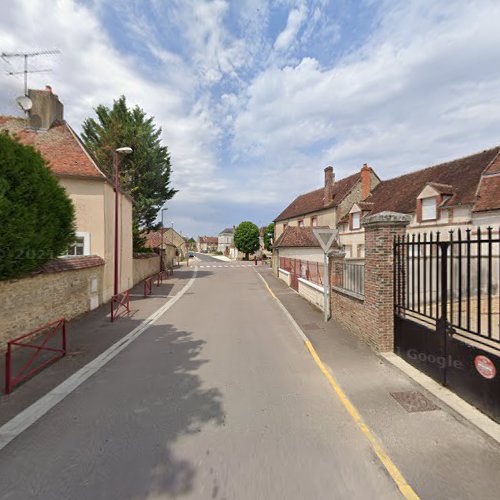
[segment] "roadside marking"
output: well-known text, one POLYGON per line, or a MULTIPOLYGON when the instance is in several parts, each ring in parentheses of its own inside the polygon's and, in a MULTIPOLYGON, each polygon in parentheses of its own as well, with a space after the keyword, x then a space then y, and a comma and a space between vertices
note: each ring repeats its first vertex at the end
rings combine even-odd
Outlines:
POLYGON ((0 427, 0 450, 6 447, 10 442, 27 429, 106 364, 149 328, 187 292, 194 282, 197 275, 197 267, 195 266, 193 276, 172 300, 167 302, 153 313, 134 329, 98 356, 27 408, 0 427))
POLYGON ((365 436, 371 445, 373 450, 393 480, 404 497, 409 500, 419 500, 418 496, 412 488, 384 449, 382 445, 364 421, 356 408, 351 402, 334 377, 325 366, 318 355, 311 342, 295 320, 271 289, 266 281, 259 272, 255 272, 263 282, 271 295, 276 301, 296 330, 303 341, 308 351, 336 394, 340 401, 360 430, 365 436))

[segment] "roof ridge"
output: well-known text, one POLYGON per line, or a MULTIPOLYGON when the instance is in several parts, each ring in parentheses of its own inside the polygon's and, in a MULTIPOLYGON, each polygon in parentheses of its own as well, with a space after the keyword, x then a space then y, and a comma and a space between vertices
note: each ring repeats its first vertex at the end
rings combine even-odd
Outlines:
MULTIPOLYGON (((425 167, 402 174, 388 179, 382 180, 380 184, 407 176, 411 175, 436 168, 441 167, 448 164, 458 162, 481 154, 491 152, 497 149, 500 154, 500 145, 497 146, 479 151, 478 152, 443 162, 425 167)), ((491 162, 487 164, 489 166, 491 162)))

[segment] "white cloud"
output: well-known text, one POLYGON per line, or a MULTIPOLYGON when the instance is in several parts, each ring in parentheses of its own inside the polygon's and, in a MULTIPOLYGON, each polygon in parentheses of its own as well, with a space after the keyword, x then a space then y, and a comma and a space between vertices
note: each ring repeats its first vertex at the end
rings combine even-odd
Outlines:
POLYGON ((344 57, 334 67, 324 68, 313 58, 304 58, 297 64, 266 69, 251 82, 244 96, 244 107, 235 119, 234 149, 251 156, 251 161, 273 171, 278 164, 290 190, 280 196, 285 204, 296 194, 321 183, 321 168, 332 162, 341 176, 356 170, 366 161, 373 164, 383 178, 448 158, 458 157, 500 143, 500 68, 497 63, 500 33, 495 27, 500 11, 500 3, 485 2, 451 2, 445 5, 429 2, 422 8, 411 7, 408 2, 386 2, 386 11, 379 31, 374 32, 361 49, 344 57), (297 177, 293 175, 299 167, 303 175, 297 177))
POLYGON ((286 51, 294 41, 307 16, 307 8, 305 4, 302 4, 296 8, 293 8, 289 13, 286 26, 282 32, 278 36, 275 41, 274 48, 279 51, 286 51))
MULTIPOLYGON (((125 93, 131 104, 139 104, 161 124, 174 164, 174 185, 180 191, 169 204, 169 215, 183 224, 186 233, 204 233, 238 222, 237 217, 260 218, 259 223, 267 222, 296 194, 321 185, 323 167, 333 162, 339 179, 369 162, 383 178, 500 143, 500 69, 497 59, 500 34, 495 22, 500 16, 500 4, 493 0, 455 0, 451 2, 384 0, 371 4, 378 16, 364 27, 366 39, 354 49, 347 42, 335 53, 340 36, 355 36, 342 30, 342 16, 332 18, 325 1, 280 0, 279 7, 289 8, 284 28, 274 41, 270 36, 270 22, 276 3, 268 0, 216 1, 187 0, 114 2, 120 14, 115 21, 134 49, 128 53, 102 22, 113 1, 96 0, 85 5, 69 0, 60 0, 49 10, 41 0, 23 0, 0 17, 0 51, 60 48, 63 55, 46 59, 54 74, 33 74, 29 79, 36 88, 50 82, 65 104, 67 118, 76 128, 95 106, 125 93), (173 45, 165 33, 180 37, 173 45), (144 62, 144 51, 153 57, 144 62)), ((13 100, 22 90, 22 81, 0 73, 0 113, 16 112, 13 100)), ((41 59, 36 66, 46 66, 41 59)))

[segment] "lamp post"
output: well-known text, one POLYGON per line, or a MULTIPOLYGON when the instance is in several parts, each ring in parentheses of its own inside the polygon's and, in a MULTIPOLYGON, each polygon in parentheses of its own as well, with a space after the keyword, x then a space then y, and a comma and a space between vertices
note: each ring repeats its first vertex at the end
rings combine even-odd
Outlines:
POLYGON ((115 223, 114 268, 114 295, 117 295, 119 286, 118 284, 119 254, 119 232, 118 234, 119 218, 118 214, 119 206, 119 180, 118 173, 119 159, 120 155, 126 155, 132 153, 132 148, 128 147, 121 147, 114 150, 115 170, 115 223))
POLYGON ((164 268, 159 270, 165 270, 165 262, 166 252, 164 238, 164 232, 165 230, 163 220, 163 215, 166 210, 168 210, 168 208, 162 208, 161 211, 161 226, 162 224, 161 233, 161 240, 162 238, 161 244, 161 248, 162 254, 161 263, 164 268))

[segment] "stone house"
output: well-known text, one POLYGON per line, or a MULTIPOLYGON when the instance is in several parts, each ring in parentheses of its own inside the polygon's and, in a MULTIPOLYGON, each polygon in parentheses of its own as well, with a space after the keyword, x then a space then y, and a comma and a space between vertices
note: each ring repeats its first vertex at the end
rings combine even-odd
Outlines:
POLYGON ((199 236, 198 239, 197 246, 197 250, 200 252, 213 252, 217 251, 218 245, 218 237, 204 236, 199 236))
POLYGON ((387 211, 406 214, 411 217, 410 222, 406 228, 406 234, 440 232, 440 239, 449 239, 451 230, 464 229, 492 226, 497 230, 500 223, 500 146, 465 157, 422 169, 392 179, 381 181, 363 201, 352 203, 348 211, 339 222, 339 237, 347 258, 354 256, 364 257, 365 238, 362 222, 365 217, 387 211))
POLYGON ((156 253, 162 257, 160 265, 162 269, 173 268, 176 260, 177 248, 168 238, 166 230, 162 228, 157 231, 150 231, 144 234, 146 240, 144 244, 145 248, 151 248, 156 253))
MULTIPOLYGON (((93 299, 91 308, 97 307, 101 303, 110 300, 113 294, 114 270, 114 232, 115 196, 113 182, 104 174, 69 124, 64 120, 63 105, 49 86, 44 90, 29 90, 29 96, 33 104, 26 118, 7 116, 0 116, 0 131, 7 131, 23 144, 30 145, 39 151, 47 162, 49 167, 74 203, 76 222, 76 239, 67 252, 67 256, 99 256, 104 262, 102 282, 94 287, 99 291, 93 299)), ((120 244, 119 267, 119 292, 130 289, 133 285, 132 214, 132 199, 122 192, 119 197, 119 236, 120 244)))
POLYGON ((163 230, 163 234, 165 241, 165 243, 169 243, 175 246, 176 250, 176 255, 181 259, 186 258, 188 250, 188 241, 183 235, 179 233, 172 227, 168 227, 163 230))
POLYGON ((234 228, 226 228, 218 234, 218 245, 217 250, 227 256, 229 256, 230 249, 235 245, 233 245, 234 237, 234 228))
POLYGON ((274 246, 279 256, 300 259, 305 257, 316 262, 323 262, 323 254, 318 245, 314 244, 310 237, 312 233, 310 228, 317 227, 336 228, 340 220, 349 212, 354 202, 360 202, 367 198, 373 189, 379 184, 380 180, 373 170, 365 164, 359 172, 343 179, 336 181, 334 175, 333 168, 330 166, 324 169, 325 178, 323 187, 299 196, 275 218, 275 225, 274 246), (305 241, 309 245, 305 247, 305 241))

